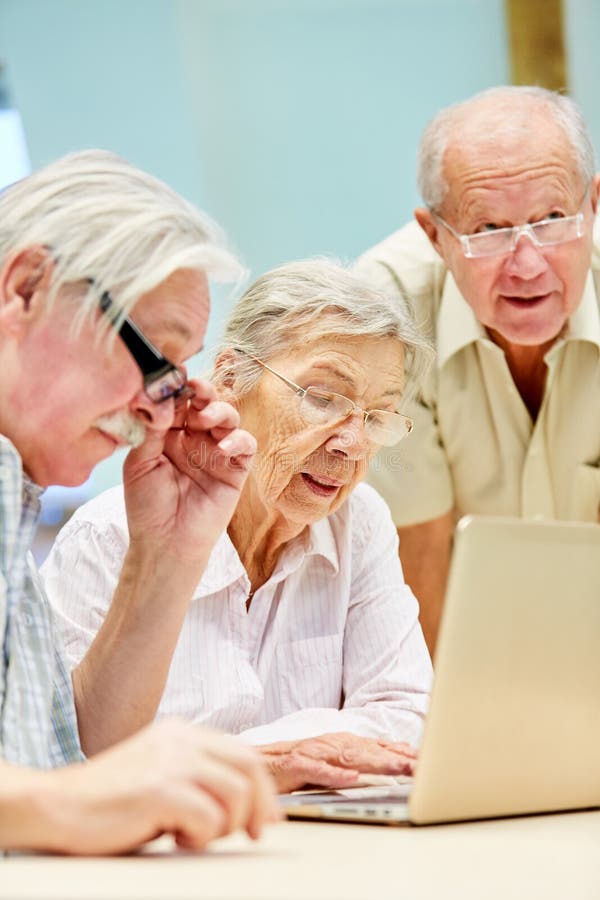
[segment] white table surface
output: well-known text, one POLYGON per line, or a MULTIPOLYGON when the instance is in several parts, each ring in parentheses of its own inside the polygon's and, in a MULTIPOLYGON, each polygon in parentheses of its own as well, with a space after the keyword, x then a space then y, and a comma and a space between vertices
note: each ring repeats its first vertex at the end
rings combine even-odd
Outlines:
POLYGON ((167 837, 148 846, 143 855, 105 859, 72 859, 44 856, 10 857, 0 863, 0 897, 15 900, 137 900, 209 898, 224 900, 382 900, 389 898, 480 900, 531 898, 570 900, 600 900, 600 811, 421 828, 290 822, 270 827, 257 844, 240 833, 213 843, 203 854, 179 853, 167 837))

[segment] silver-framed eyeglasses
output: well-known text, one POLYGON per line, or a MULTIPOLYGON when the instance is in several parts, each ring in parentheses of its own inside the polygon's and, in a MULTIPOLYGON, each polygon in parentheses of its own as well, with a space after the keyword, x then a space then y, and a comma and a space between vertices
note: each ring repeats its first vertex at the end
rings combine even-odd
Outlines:
POLYGON ((410 418, 399 413, 377 409, 363 410, 348 398, 338 393, 311 386, 303 388, 255 357, 247 354, 250 358, 279 379, 291 389, 299 399, 299 410, 301 416, 307 424, 324 425, 335 425, 358 413, 363 419, 365 433, 370 440, 378 445, 393 446, 412 431, 413 423, 410 418))
POLYGON ((469 234, 460 234, 438 214, 432 211, 434 218, 461 242, 464 256, 468 258, 478 258, 504 255, 514 251, 521 236, 527 235, 537 247, 547 247, 569 242, 581 237, 584 232, 584 216, 582 210, 571 216, 559 218, 547 218, 536 222, 469 234))

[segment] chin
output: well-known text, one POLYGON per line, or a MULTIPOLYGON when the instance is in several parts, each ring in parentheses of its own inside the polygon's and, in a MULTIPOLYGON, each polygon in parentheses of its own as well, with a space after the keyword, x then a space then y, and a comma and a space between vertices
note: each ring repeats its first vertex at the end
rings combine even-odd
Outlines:
POLYGON ((560 334, 565 324, 563 323, 556 327, 549 328, 549 327, 529 329, 506 329, 501 332, 508 343, 524 347, 545 347, 554 341, 560 334))
POLYGON ((25 469, 34 482, 41 487, 57 486, 76 487, 87 481, 99 459, 92 462, 73 461, 63 458, 60 465, 36 466, 25 469))
POLYGON ((519 321, 506 322, 499 325, 494 329, 509 343, 526 347, 535 347, 549 344, 557 338, 565 327, 567 320, 567 316, 563 314, 559 316, 550 316, 542 315, 519 321))

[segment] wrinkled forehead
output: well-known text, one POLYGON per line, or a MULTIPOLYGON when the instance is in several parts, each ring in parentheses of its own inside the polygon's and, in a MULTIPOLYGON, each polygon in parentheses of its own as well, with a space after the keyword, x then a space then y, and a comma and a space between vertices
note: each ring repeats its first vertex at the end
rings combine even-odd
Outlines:
POLYGON ((500 185, 503 179, 527 179, 529 173, 543 176, 546 169, 551 173, 561 173, 564 181, 570 183, 576 192, 581 189, 581 176, 574 146, 565 130, 548 111, 533 104, 497 104, 473 109, 470 114, 465 114, 449 131, 443 158, 443 173, 450 193, 459 192, 477 180, 493 184, 495 178, 500 185))
POLYGON ((405 357, 404 346, 397 337, 385 336, 334 334, 316 336, 307 331, 303 341, 274 357, 277 364, 294 368, 295 372, 304 374, 321 372, 325 375, 331 375, 351 386, 370 384, 379 388, 388 386, 395 391, 400 391, 403 385, 405 357))

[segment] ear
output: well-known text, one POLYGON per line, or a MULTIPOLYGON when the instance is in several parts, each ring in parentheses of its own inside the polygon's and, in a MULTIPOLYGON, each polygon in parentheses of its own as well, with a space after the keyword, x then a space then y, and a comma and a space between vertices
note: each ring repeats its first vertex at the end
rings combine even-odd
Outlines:
POLYGON ((45 299, 49 286, 54 264, 47 249, 40 246, 35 246, 9 254, 0 268, 0 332, 18 339, 22 337, 29 325, 45 309, 45 299))
POLYGON ((426 208, 416 208, 414 211, 414 216, 416 220, 429 239, 432 245, 439 255, 443 256, 439 240, 439 226, 432 212, 426 208))
POLYGON ((215 361, 214 374, 214 379, 217 385, 220 398, 235 406, 237 402, 237 397, 235 391, 237 354, 234 350, 229 348, 219 353, 215 361))
POLYGON ((600 173, 598 173, 591 179, 590 190, 590 195, 594 216, 597 212, 598 206, 598 201, 600 190, 600 173))

